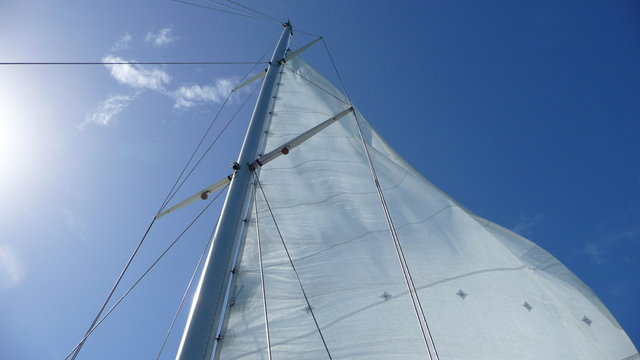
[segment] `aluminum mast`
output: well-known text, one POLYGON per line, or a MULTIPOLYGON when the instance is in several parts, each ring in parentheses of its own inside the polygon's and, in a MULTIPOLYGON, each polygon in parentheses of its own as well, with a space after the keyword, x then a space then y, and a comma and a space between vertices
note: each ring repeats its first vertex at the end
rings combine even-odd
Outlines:
POLYGON ((224 319, 224 315, 228 300, 228 293, 236 258, 235 255, 243 232, 244 218, 251 201, 251 196, 247 196, 251 190, 251 172, 249 164, 257 158, 263 145, 263 139, 268 122, 269 109, 280 67, 286 51, 292 31, 291 24, 287 22, 270 61, 250 123, 238 158, 235 175, 231 183, 220 217, 194 297, 182 339, 175 360, 210 359, 215 352, 215 345, 221 336, 218 332, 224 319))

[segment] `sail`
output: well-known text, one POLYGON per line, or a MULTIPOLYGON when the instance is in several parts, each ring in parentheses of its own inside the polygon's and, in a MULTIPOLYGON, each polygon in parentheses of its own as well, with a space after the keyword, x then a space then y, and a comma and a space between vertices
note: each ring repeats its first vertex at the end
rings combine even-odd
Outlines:
MULTIPOLYGON (((394 152, 356 110, 336 121, 295 148, 258 169, 259 181, 254 183, 253 203, 229 298, 229 304, 216 353, 219 359, 268 359, 270 352, 273 359, 606 359, 616 360, 638 358, 634 345, 595 294, 549 253, 519 235, 470 213, 422 177, 394 152)), ((301 59, 295 57, 282 66, 272 104, 264 152, 271 151, 351 106, 346 96, 301 59)))

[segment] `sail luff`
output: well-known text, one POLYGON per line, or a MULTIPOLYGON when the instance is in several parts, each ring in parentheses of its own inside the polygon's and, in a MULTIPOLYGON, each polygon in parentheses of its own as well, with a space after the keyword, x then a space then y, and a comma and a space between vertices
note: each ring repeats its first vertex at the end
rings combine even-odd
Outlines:
POLYGON ((251 197, 246 195, 250 193, 251 172, 248 164, 258 157, 268 120, 269 109, 279 69, 282 64, 280 60, 284 58, 291 33, 291 25, 287 22, 272 56, 243 144, 237 163, 234 167, 235 172, 205 264, 196 290, 187 322, 176 358, 178 360, 209 359, 215 351, 215 345, 220 336, 218 332, 224 317, 225 309, 228 298, 228 288, 233 276, 234 260, 242 234, 243 221, 250 203, 251 197))

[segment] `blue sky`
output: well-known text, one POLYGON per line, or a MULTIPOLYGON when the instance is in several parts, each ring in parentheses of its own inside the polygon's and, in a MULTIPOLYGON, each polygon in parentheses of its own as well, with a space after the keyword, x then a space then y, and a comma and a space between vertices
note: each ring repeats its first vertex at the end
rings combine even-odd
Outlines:
MULTIPOLYGON (((425 1, 399 5, 391 2, 309 2, 280 0, 245 3, 279 19, 290 18, 296 30, 324 35, 350 94, 367 119, 402 156, 433 183, 478 215, 521 233, 559 258, 596 292, 636 343, 640 344, 640 259, 640 56, 640 5, 635 1, 527 2, 425 1)), ((225 91, 250 69, 250 65, 111 67, 97 66, 0 66, 0 359, 61 359, 77 342, 187 158, 218 109, 225 91)), ((0 5, 0 61, 94 61, 123 59, 141 61, 256 61, 276 40, 282 28, 277 24, 215 12, 169 1, 140 2, 4 1, 0 5)), ((154 356, 216 217, 215 205, 92 338, 81 354, 87 359, 114 358, 126 351, 134 359, 154 356)), ((243 108, 224 136, 175 198, 185 197, 222 177, 236 158, 252 104, 243 108)), ((125 282, 129 285, 203 206, 199 203, 157 226, 125 282)), ((305 53, 305 59, 336 80, 323 48, 319 45, 305 53)), ((219 130, 252 87, 235 97, 213 130, 219 130)), ((172 358, 181 328, 172 337, 163 358, 172 358)), ((300 47, 315 37, 296 31, 294 45, 300 47)))

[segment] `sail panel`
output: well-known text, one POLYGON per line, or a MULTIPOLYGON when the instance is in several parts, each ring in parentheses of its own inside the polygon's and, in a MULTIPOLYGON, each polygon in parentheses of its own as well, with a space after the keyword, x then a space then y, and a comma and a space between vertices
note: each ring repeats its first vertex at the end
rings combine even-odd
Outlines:
MULTIPOLYGON (((248 223, 242 253, 231 295, 232 302, 218 350, 219 359, 267 359, 267 344, 258 252, 258 230, 262 250, 267 312, 273 359, 327 359, 329 352, 334 359, 429 359, 429 351, 435 359, 532 359, 550 358, 621 359, 637 353, 631 341, 595 295, 554 257, 526 239, 474 215, 429 183, 388 146, 356 110, 310 138, 286 156, 280 156, 260 169, 260 186, 256 186, 256 207, 248 223), (436 348, 427 350, 369 166, 356 121, 359 121, 424 312, 436 348)), ((265 153, 288 141, 350 106, 345 96, 300 58, 293 58, 282 69, 270 119, 271 124, 265 144, 265 153)))

